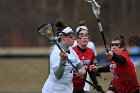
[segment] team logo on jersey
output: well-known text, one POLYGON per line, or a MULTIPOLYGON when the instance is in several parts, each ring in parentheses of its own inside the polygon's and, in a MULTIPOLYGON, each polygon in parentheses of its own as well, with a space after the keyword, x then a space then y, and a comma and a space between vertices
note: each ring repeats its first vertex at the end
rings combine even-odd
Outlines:
POLYGON ((83 64, 90 64, 90 60, 81 60, 83 64))
POLYGON ((112 64, 111 63, 110 68, 116 68, 116 64, 112 64))
POLYGON ((112 73, 114 78, 118 79, 118 77, 114 70, 116 68, 116 64, 111 64, 110 66, 110 70, 112 73))
POLYGON ((85 59, 84 55, 81 59, 84 60, 85 59))

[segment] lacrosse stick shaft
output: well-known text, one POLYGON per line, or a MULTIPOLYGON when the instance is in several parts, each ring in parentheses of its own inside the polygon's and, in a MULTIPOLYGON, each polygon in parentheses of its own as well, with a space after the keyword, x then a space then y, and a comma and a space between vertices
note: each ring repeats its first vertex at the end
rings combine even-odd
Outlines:
POLYGON ((60 46, 54 38, 54 42, 60 50, 62 52, 63 52, 62 48, 60 46))
POLYGON ((107 48, 107 44, 105 38, 103 31, 103 29, 99 18, 97 18, 98 26, 101 33, 104 44, 107 54, 109 52, 107 48))

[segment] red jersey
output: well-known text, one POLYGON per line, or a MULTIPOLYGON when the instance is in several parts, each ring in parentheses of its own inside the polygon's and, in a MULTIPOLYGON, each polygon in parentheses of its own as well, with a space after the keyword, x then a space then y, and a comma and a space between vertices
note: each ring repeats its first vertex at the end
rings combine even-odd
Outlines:
MULTIPOLYGON (((90 64, 93 64, 94 59, 95 61, 95 56, 93 50, 90 48, 85 48, 87 49, 83 52, 80 51, 77 47, 76 45, 75 47, 73 47, 74 50, 77 54, 79 58, 83 64, 84 66, 88 66, 89 68, 90 64)), ((74 74, 73 78, 73 82, 74 90, 80 90, 84 88, 85 82, 86 81, 81 80, 78 76, 74 74)), ((87 72, 84 77, 85 79, 87 74, 87 72)))
POLYGON ((124 58, 125 56, 126 62, 124 63, 119 63, 112 61, 111 62, 110 66, 110 70, 113 74, 114 77, 113 78, 112 83, 114 86, 117 92, 118 93, 132 93, 139 89, 139 87, 140 87, 136 77, 136 74, 134 66, 132 60, 131 61, 130 57, 127 52, 123 51, 121 52, 118 53, 118 54, 123 56, 124 58))

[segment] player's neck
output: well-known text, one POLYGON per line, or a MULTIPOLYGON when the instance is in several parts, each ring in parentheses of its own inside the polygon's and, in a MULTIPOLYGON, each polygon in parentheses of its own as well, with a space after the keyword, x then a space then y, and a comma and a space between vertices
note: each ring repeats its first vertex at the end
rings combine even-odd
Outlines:
POLYGON ((78 50, 82 52, 85 52, 86 50, 86 46, 85 48, 81 48, 78 44, 77 46, 78 50))

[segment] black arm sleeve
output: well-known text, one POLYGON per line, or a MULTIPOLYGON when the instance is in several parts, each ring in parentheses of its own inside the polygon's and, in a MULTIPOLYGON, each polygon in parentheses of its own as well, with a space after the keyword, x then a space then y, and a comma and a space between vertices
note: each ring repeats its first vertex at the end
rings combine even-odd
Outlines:
POLYGON ((126 61, 125 57, 124 57, 121 55, 119 55, 113 52, 113 55, 112 60, 118 63, 125 63, 126 61))
POLYGON ((101 67, 98 68, 98 72, 110 72, 110 65, 105 65, 107 66, 101 67))
POLYGON ((98 83, 96 76, 96 72, 92 71, 91 71, 88 69, 87 69, 90 77, 92 81, 94 84, 95 85, 99 84, 98 83))
POLYGON ((94 87, 98 92, 105 93, 102 88, 98 81, 97 80, 96 76, 97 72, 91 71, 88 69, 87 70, 91 79, 93 83, 96 87, 94 87))

